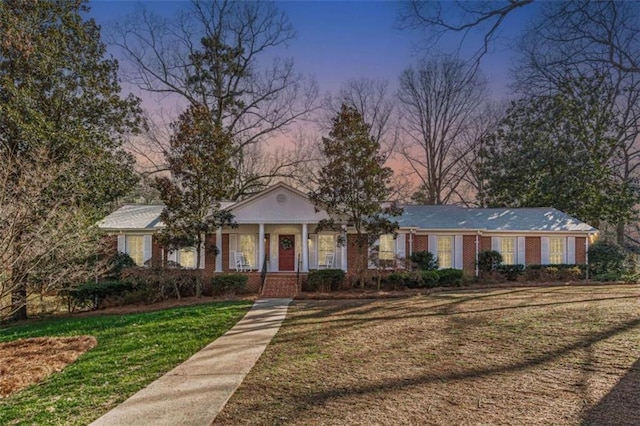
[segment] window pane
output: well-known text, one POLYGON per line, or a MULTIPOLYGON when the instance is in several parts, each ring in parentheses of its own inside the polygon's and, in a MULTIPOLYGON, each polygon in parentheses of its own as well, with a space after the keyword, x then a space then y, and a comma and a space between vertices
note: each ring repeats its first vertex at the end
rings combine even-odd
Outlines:
POLYGON ((501 248, 500 252, 502 256, 503 260, 502 264, 511 265, 515 264, 515 238, 504 238, 504 237, 500 239, 501 244, 501 248))
POLYGON ((379 260, 393 260, 395 257, 394 242, 393 235, 390 234, 380 235, 379 244, 379 260))
POLYGON ((182 267, 187 268, 196 268, 196 252, 194 248, 184 248, 179 250, 179 263, 182 267))
POLYGON ((134 261, 138 266, 143 266, 144 252, 143 248, 144 236, 127 236, 126 238, 128 254, 134 261))
POLYGON ((256 235, 250 234, 249 235, 245 234, 246 235, 239 235, 239 250, 244 254, 245 258, 251 269, 255 269, 256 253, 256 235))
POLYGON ((564 238, 549 238, 549 264, 560 264, 564 263, 564 238))
POLYGON ((437 236, 438 252, 438 263, 440 268, 452 268, 452 259, 453 237, 451 236, 437 236))
POLYGON ((335 252, 335 235, 331 234, 318 234, 318 265, 325 265, 326 257, 327 254, 335 252))

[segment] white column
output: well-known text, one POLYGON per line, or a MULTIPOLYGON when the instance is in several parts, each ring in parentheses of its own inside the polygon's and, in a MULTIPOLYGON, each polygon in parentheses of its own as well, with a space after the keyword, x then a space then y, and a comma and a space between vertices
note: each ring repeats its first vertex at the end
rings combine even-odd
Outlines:
POLYGON ((265 227, 264 223, 260 223, 259 226, 259 234, 258 243, 259 247, 258 254, 259 257, 258 262, 258 267, 259 265, 258 271, 262 271, 263 263, 264 263, 265 251, 265 227))
POLYGON ((308 229, 308 224, 303 222, 302 227, 302 268, 301 272, 308 272, 309 256, 309 252, 308 229))
POLYGON ((346 228, 346 226, 343 226, 343 230, 342 231, 344 238, 344 246, 342 247, 341 254, 342 259, 341 260, 342 268, 346 273, 348 270, 347 260, 348 258, 348 246, 347 242, 348 240, 348 236, 346 228))
POLYGON ((216 231, 216 246, 218 250, 218 255, 217 253, 216 260, 215 271, 217 272, 221 272, 223 271, 222 262, 222 257, 223 252, 222 243, 222 227, 219 227, 216 231))

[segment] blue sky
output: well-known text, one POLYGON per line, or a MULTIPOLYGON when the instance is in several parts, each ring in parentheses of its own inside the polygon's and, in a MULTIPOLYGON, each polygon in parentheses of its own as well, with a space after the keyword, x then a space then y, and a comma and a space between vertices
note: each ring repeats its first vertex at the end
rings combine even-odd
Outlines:
MULTIPOLYGON (((418 51, 421 39, 419 34, 395 29, 398 3, 390 1, 278 1, 277 5, 287 13, 298 35, 280 55, 294 58, 297 71, 316 77, 322 93, 337 90, 345 80, 362 76, 379 79, 388 79, 394 88, 400 73, 424 54, 424 50, 418 51)), ((524 27, 534 8, 526 9, 508 19, 502 31, 502 40, 492 46, 491 53, 483 60, 482 68, 489 80, 495 100, 506 95, 511 57, 510 46, 524 27)), ((105 27, 129 13, 140 4, 161 14, 170 15, 180 8, 189 6, 186 2, 166 1, 107 1, 95 0, 90 2, 91 14, 97 22, 105 27)), ((441 52, 448 53, 458 44, 455 37, 442 40, 441 52)))

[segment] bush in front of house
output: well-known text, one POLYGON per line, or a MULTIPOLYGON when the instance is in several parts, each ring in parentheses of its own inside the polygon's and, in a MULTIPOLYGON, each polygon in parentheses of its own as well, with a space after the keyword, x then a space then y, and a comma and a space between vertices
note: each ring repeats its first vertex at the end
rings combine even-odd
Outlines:
POLYGON ((616 281, 621 279, 626 270, 625 266, 626 254, 623 248, 613 242, 609 241, 600 240, 591 245, 588 250, 589 268, 590 277, 595 280, 610 281, 616 281))
POLYGON ((168 298, 175 298, 195 296, 196 280, 201 279, 200 275, 201 271, 180 269, 155 268, 130 268, 123 271, 122 279, 132 282, 135 288, 140 294, 146 296, 139 301, 149 304, 164 300, 168 298))
POLYGON ((439 285, 444 286, 458 286, 462 285, 463 279, 463 270, 450 268, 442 269, 438 270, 439 281, 439 285))
POLYGON ((117 304, 129 292, 135 289, 134 284, 128 281, 112 280, 103 280, 101 281, 89 281, 64 291, 63 295, 68 298, 70 311, 74 309, 71 307, 98 309, 104 306, 105 302, 111 299, 112 302, 117 304))
POLYGON ((419 251, 411 254, 410 258, 412 262, 416 269, 423 271, 433 271, 438 269, 438 264, 432 252, 427 251, 419 251))
POLYGON ((478 268, 481 273, 488 273, 492 272, 497 271, 498 267, 502 264, 503 258, 499 252, 495 250, 483 250, 478 253, 478 257, 477 264, 478 268))
POLYGON ((523 276, 526 281, 536 281, 540 282, 559 281, 572 281, 584 279, 586 275, 586 265, 578 264, 557 264, 543 265, 536 264, 532 265, 526 265, 523 276))
POLYGON ((305 287, 305 291, 326 292, 339 290, 343 284, 345 279, 345 272, 340 269, 325 269, 321 270, 311 271, 307 276, 305 287))
POLYGON ((517 281, 519 277, 524 274, 525 266, 520 264, 514 265, 499 265, 496 269, 497 272, 508 281, 517 281))
POLYGON ((212 293, 215 295, 235 295, 238 293, 242 292, 246 289, 248 281, 248 277, 246 274, 232 273, 230 274, 217 275, 212 278, 211 283, 212 293))
POLYGON ((463 280, 463 271, 455 269, 443 269, 431 271, 407 271, 393 272, 386 277, 386 282, 387 286, 396 289, 404 287, 413 289, 455 286, 461 285, 463 280))
POLYGON ((109 262, 110 268, 109 272, 106 275, 106 279, 118 280, 121 279, 122 274, 125 269, 130 268, 135 268, 136 264, 134 260, 128 254, 120 252, 116 252, 111 258, 109 262))

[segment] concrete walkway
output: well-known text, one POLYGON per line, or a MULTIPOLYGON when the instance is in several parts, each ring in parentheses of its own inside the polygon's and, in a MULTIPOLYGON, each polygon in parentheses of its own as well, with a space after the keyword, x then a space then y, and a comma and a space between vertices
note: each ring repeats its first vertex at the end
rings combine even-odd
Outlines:
POLYGON ((91 424, 99 426, 110 425, 209 425, 220 411, 254 365, 279 328, 286 315, 290 299, 265 299, 257 301, 248 313, 233 328, 186 361, 155 381, 91 424))

